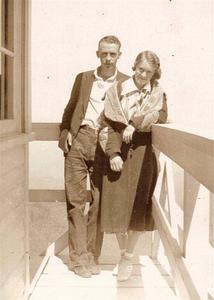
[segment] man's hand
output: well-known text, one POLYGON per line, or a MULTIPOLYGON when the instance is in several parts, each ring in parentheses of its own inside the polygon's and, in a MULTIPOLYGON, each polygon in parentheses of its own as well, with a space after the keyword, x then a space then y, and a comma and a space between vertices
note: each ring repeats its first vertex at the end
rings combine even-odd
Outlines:
POLYGON ((73 145, 72 144, 72 136, 70 132, 66 129, 62 130, 62 131, 60 135, 59 140, 59 141, 58 145, 60 149, 63 149, 61 150, 65 153, 68 153, 69 151, 69 146, 73 145))
POLYGON ((120 172, 121 171, 123 166, 123 162, 122 158, 118 155, 115 156, 110 159, 110 166, 112 171, 120 172))
POLYGON ((125 129, 123 133, 123 141, 128 144, 130 142, 131 142, 133 134, 135 130, 135 126, 134 128, 130 123, 125 129))

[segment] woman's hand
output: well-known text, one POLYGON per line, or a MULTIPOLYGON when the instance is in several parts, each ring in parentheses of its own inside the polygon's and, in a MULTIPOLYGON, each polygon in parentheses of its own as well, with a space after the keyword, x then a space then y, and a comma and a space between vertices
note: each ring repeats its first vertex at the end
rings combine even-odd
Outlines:
POLYGON ((115 156, 111 158, 110 159, 110 166, 112 171, 120 172, 122 170, 123 166, 123 162, 122 158, 118 155, 115 156))
POLYGON ((128 144, 130 142, 131 142, 133 134, 135 130, 135 126, 134 128, 130 123, 125 129, 123 133, 123 141, 128 144))

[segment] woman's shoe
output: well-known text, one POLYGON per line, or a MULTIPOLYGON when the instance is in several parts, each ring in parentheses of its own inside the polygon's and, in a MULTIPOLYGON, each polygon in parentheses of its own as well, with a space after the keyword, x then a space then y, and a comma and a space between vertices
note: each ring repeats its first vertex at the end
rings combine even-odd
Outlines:
POLYGON ((119 267, 118 263, 114 268, 112 272, 113 277, 114 276, 117 276, 118 274, 118 265, 119 267))
POLYGON ((123 257, 120 262, 118 266, 117 281, 125 281, 129 279, 132 273, 133 267, 131 260, 132 259, 126 259, 128 258, 123 257))

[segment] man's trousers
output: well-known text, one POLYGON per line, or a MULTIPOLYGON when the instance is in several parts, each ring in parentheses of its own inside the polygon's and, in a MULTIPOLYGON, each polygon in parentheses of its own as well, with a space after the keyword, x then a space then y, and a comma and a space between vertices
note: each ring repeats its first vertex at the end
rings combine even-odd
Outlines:
POLYGON ((65 158, 65 185, 67 209, 68 221, 68 232, 69 254, 72 268, 79 265, 87 265, 90 258, 90 256, 99 256, 100 254, 102 243, 102 235, 97 227, 99 208, 100 197, 102 185, 102 173, 105 157, 97 141, 97 134, 95 130, 86 125, 80 127, 80 130, 75 138, 69 151, 65 158), (91 194, 91 197, 88 214, 84 213, 87 200, 87 174, 89 174, 91 194))

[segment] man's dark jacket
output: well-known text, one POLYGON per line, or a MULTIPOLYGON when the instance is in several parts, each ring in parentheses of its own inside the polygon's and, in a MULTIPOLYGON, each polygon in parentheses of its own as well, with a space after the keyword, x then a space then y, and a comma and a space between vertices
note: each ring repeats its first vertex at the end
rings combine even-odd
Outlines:
MULTIPOLYGON (((71 94, 70 99, 66 107, 62 118, 62 122, 60 125, 60 130, 66 129, 70 131, 74 138, 78 132, 85 115, 89 100, 92 87, 95 80, 94 70, 89 71, 78 74, 75 80, 71 94)), ((118 71, 116 79, 118 82, 122 82, 130 77, 118 71)))

